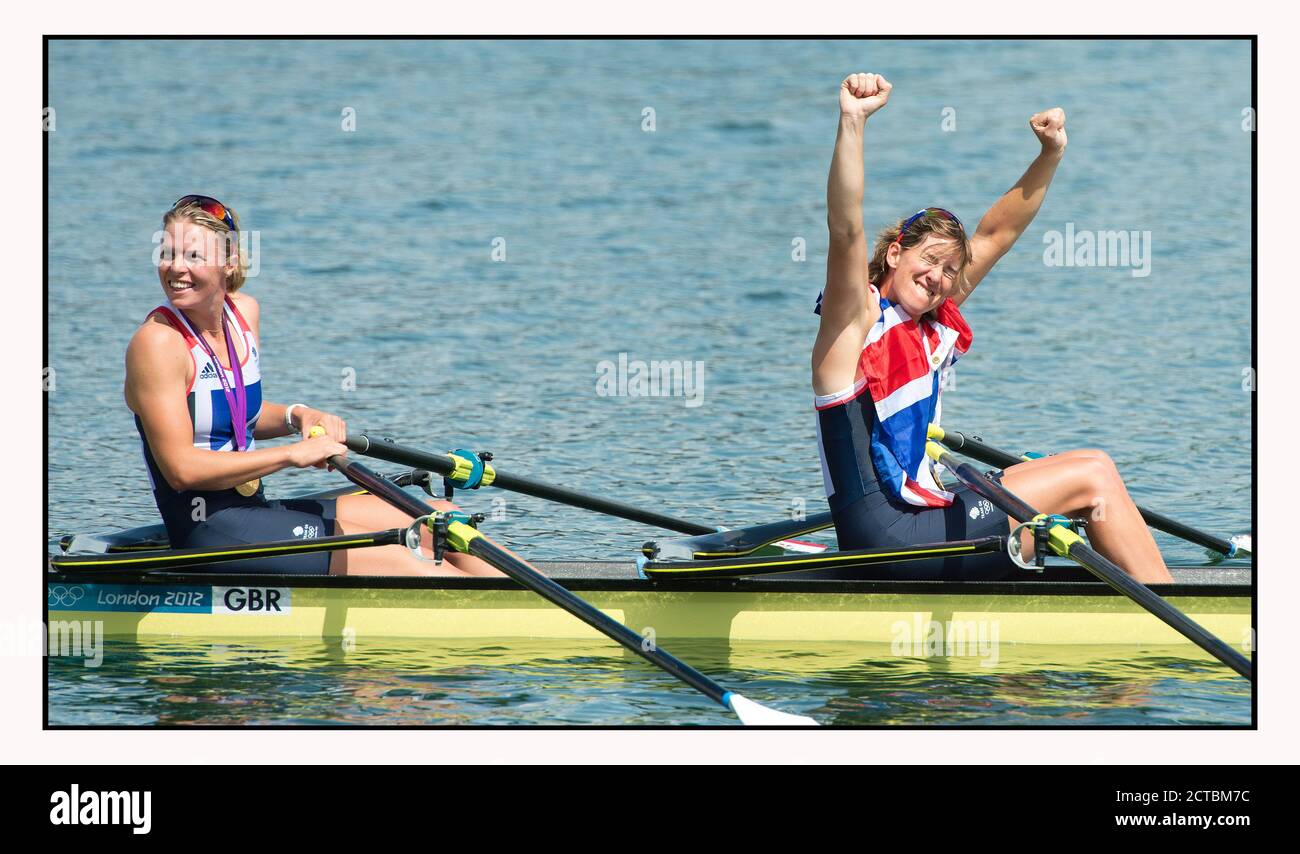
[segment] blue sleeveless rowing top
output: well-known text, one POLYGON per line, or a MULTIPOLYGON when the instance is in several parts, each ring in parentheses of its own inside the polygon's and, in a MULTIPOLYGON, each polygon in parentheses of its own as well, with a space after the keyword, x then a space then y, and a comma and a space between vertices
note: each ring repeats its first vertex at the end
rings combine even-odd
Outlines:
MULTIPOLYGON (((160 315, 186 340, 193 366, 193 377, 187 390, 187 406, 193 430, 194 447, 217 451, 235 451, 230 407, 217 373, 223 369, 232 388, 235 381, 234 374, 213 360, 200 342, 200 336, 183 313, 167 305, 160 305, 147 316, 160 315)), ((140 418, 136 416, 135 421, 155 500, 174 548, 181 546, 195 527, 218 510, 233 507, 265 504, 263 489, 248 497, 239 495, 233 488, 224 490, 174 490, 162 474, 150 449, 140 418)), ((245 355, 240 364, 247 394, 247 419, 243 427, 248 450, 255 448, 253 429, 259 417, 262 403, 259 354, 252 330, 227 296, 225 310, 228 329, 243 338, 245 355)))

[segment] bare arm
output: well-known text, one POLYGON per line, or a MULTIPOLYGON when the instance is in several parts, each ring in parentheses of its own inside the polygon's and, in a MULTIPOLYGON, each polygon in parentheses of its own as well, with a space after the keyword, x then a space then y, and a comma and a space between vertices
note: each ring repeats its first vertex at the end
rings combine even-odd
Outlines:
POLYGON ((998 261, 1010 250, 1037 215, 1064 154, 1067 141, 1065 130, 1065 112, 1058 107, 1032 116, 1029 123, 1041 142, 1041 151, 1018 181, 982 217, 971 240, 972 260, 967 266, 958 290, 951 298, 958 306, 964 301, 998 261))
POLYGON ((151 321, 146 323, 137 331, 127 350, 125 395, 128 405, 140 418, 150 448, 164 478, 176 490, 213 490, 226 489, 291 466, 304 467, 317 464, 333 453, 346 453, 346 448, 328 437, 321 437, 284 446, 236 453, 214 451, 195 447, 186 401, 190 360, 179 337, 162 325, 151 321))
POLYGON ((852 384, 866 332, 879 316, 879 300, 867 282, 868 254, 862 218, 862 208, 865 184, 864 157, 864 132, 867 118, 887 102, 892 86, 883 77, 873 74, 855 74, 845 80, 840 87, 840 117, 827 186, 827 209, 829 240, 826 278, 819 329, 812 355, 813 388, 816 394, 831 394, 852 384))

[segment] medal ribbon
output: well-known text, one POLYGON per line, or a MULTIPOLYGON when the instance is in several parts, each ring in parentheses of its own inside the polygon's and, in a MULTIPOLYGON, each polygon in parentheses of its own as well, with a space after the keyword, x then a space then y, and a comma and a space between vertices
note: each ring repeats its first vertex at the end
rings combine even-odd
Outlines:
POLYGON ((222 328, 226 343, 229 360, 235 380, 233 389, 214 351, 200 333, 198 337, 199 342, 213 362, 231 412, 233 439, 236 451, 243 451, 248 444, 246 433, 247 429, 247 395, 241 367, 233 337, 231 336, 225 312, 222 312, 222 328))

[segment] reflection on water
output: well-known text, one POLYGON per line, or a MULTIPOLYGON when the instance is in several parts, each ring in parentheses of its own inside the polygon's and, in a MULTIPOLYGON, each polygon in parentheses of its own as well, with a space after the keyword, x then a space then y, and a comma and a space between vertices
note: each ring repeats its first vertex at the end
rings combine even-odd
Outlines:
MULTIPOLYGON (((348 650, 337 642, 275 639, 207 644, 193 640, 108 641, 101 667, 91 669, 72 659, 50 659, 50 725, 388 725, 730 725, 736 720, 672 678, 609 643, 561 641, 383 641, 348 650)), ((802 644, 797 651, 770 644, 678 640, 670 650, 734 690, 789 711, 813 715, 820 723, 849 726, 944 725, 1008 726, 1250 725, 1250 685, 1185 646, 1136 650, 1132 647, 1019 647, 1003 651, 995 669, 974 658, 899 658, 884 645, 802 644)))

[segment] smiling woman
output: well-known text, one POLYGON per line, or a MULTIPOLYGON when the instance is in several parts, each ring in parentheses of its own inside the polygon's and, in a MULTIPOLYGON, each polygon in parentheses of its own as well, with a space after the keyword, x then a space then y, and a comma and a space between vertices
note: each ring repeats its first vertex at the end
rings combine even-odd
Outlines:
MULTIPOLYGON (((371 494, 307 500, 267 500, 263 478, 286 468, 324 467, 331 455, 346 455, 346 423, 337 416, 299 404, 286 405, 264 400, 260 364, 259 306, 252 297, 240 292, 248 269, 239 247, 239 220, 234 211, 210 196, 183 196, 164 215, 158 266, 159 281, 167 301, 150 312, 127 348, 125 398, 134 415, 155 499, 173 547, 205 547, 270 540, 308 539, 406 526, 412 520, 371 494), (310 432, 319 426, 322 434, 278 447, 256 448, 257 440, 310 432)), ((456 554, 440 565, 420 561, 401 545, 354 552, 325 552, 239 562, 240 571, 300 574, 405 575, 453 574, 498 575, 496 570, 474 557, 456 554)), ((440 501, 438 510, 455 507, 440 501)))
MULTIPOLYGON (((839 92, 840 119, 827 188, 829 246, 825 289, 816 308, 821 318, 811 363, 824 481, 841 549, 877 548, 1008 535, 1017 523, 967 485, 949 491, 941 485, 926 451, 928 426, 938 424, 944 376, 971 346, 973 335, 959 307, 1035 218, 1066 147, 1064 111, 1052 108, 1029 119, 1042 150, 1019 181, 986 213, 970 239, 957 216, 941 208, 924 208, 881 232, 869 260, 861 212, 864 193, 864 136, 867 119, 886 106, 894 87, 879 74, 853 74, 842 82, 839 92)), ((1169 582, 1170 576, 1153 539, 1108 454, 1085 449, 1019 463, 991 476, 1044 513, 1089 517, 1088 533, 1096 549, 1144 583, 1169 582)), ((1018 572, 1008 555, 1000 553, 919 564, 897 564, 896 576, 1001 580, 1018 572)), ((1032 534, 1023 531, 1025 549, 1032 553, 1032 534)))

